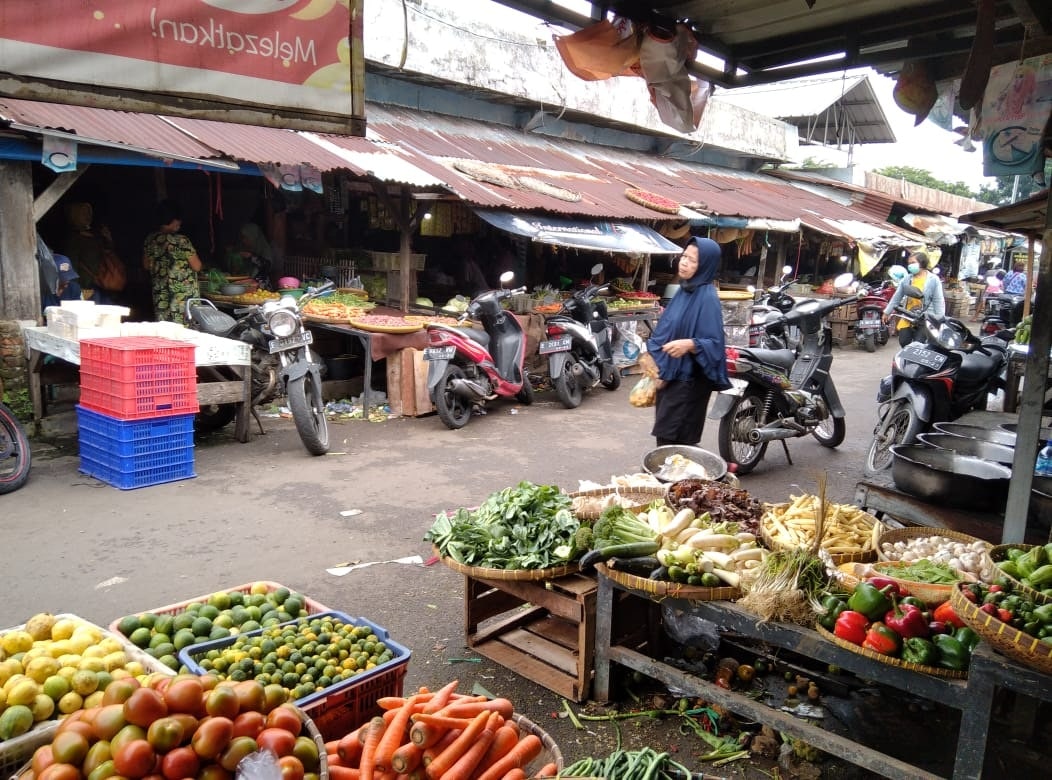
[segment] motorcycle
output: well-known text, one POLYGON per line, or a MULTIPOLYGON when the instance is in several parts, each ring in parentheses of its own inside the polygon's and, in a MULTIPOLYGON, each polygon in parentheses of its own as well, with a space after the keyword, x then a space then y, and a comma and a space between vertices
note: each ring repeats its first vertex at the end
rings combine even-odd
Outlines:
POLYGON ((525 287, 505 290, 504 286, 515 276, 508 271, 500 276, 501 289, 484 291, 473 299, 459 319, 461 323, 467 319, 480 322, 484 329, 429 324, 427 328, 429 346, 424 349, 424 359, 428 361, 428 386, 431 399, 442 422, 450 429, 460 429, 469 422, 474 408, 499 397, 513 397, 527 406, 533 402, 534 392, 524 368, 526 336, 517 318, 501 306, 501 300, 525 292, 525 287))
MULTIPOLYGON (((576 291, 562 303, 560 311, 545 319, 545 340, 540 342, 538 348, 539 355, 549 355, 549 373, 557 396, 566 408, 571 409, 580 405, 584 389, 589 389, 598 384, 611 391, 618 389, 621 383, 621 376, 613 361, 613 325, 609 322, 606 303, 598 296, 608 288, 590 283, 586 288, 576 291)), ((591 269, 592 277, 601 272, 603 267, 600 263, 591 269)))
POLYGON ((781 440, 788 462, 792 463, 786 440, 811 435, 824 447, 835 448, 841 444, 846 434, 845 412, 829 372, 832 361, 832 331, 826 316, 835 309, 853 302, 854 297, 829 300, 803 300, 785 313, 769 319, 768 326, 791 326, 799 328, 801 339, 798 349, 726 348, 727 369, 733 388, 720 392, 707 417, 721 420, 718 435, 719 454, 726 460, 736 464, 738 475, 750 473, 762 460, 771 441, 781 440))
POLYGON ((791 266, 787 265, 782 268, 782 274, 777 285, 769 288, 757 297, 750 316, 749 331, 749 347, 754 348, 759 347, 770 349, 794 348, 799 344, 800 336, 798 328, 794 326, 789 328, 778 322, 778 316, 791 310, 797 301, 785 291, 797 280, 791 276, 793 270, 791 266))
POLYGON ((954 318, 938 318, 927 312, 908 311, 902 307, 896 307, 896 314, 909 320, 916 330, 916 340, 899 350, 893 361, 892 373, 882 379, 877 395, 878 419, 865 462, 866 472, 875 473, 886 469, 892 465, 892 445, 912 443, 935 423, 955 420, 970 410, 985 410, 989 394, 1005 387, 1004 376, 1007 362, 1009 330, 980 338, 973 335, 964 323, 954 318))
MULTIPOLYGON (((321 377, 319 363, 311 351, 312 333, 304 327, 301 312, 306 303, 331 291, 336 286, 330 281, 316 288, 310 287, 298 300, 288 295, 259 304, 234 310, 235 317, 221 311, 208 299, 190 298, 184 303, 188 326, 206 333, 242 341, 252 345, 252 411, 262 434, 264 429, 254 407, 282 395, 286 396, 297 432, 307 451, 314 455, 324 455, 329 449, 327 420, 321 392, 321 377)), ((196 421, 199 430, 215 430, 229 422, 236 413, 232 403, 213 406, 203 406, 196 421)))
POLYGON ((984 314, 980 332, 989 335, 995 334, 999 331, 1014 327, 1022 321, 1024 305, 1024 295, 1000 293, 986 297, 984 304, 984 314))
POLYGON ((31 465, 31 451, 25 431, 9 407, 0 402, 0 495, 12 492, 22 487, 28 479, 31 465))
POLYGON ((864 286, 860 288, 862 293, 858 301, 857 309, 858 313, 858 320, 855 331, 856 341, 870 353, 875 352, 878 345, 882 346, 887 343, 890 337, 890 331, 883 318, 884 309, 894 293, 896 286, 890 279, 885 281, 878 287, 864 286))

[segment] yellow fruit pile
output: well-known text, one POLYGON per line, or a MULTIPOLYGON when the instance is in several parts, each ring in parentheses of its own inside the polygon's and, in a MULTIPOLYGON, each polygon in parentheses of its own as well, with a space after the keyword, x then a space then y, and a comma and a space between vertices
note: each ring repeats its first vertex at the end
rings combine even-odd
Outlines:
POLYGON ((106 686, 114 679, 143 676, 145 672, 142 664, 129 656, 120 640, 88 622, 71 617, 57 618, 47 612, 30 617, 24 627, 0 635, 0 741, 22 735, 36 723, 55 718, 98 703, 106 686))

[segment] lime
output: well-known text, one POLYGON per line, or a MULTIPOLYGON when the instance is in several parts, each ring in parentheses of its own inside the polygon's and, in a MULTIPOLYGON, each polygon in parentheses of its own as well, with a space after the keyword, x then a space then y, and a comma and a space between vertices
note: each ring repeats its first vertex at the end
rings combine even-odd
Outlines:
POLYGON ((170 636, 166 633, 155 633, 151 637, 149 643, 149 647, 154 648, 162 644, 170 642, 171 640, 170 636))
POLYGON ((217 592, 212 595, 209 600, 209 605, 219 610, 224 610, 230 608, 232 601, 230 595, 225 592, 217 592))
POLYGON ((244 596, 243 592, 237 591, 232 591, 227 594, 229 597, 231 606, 238 606, 243 604, 244 596))
POLYGON ((170 615, 157 615, 153 628, 155 634, 159 633, 169 635, 173 632, 174 617, 170 615))
POLYGON ((176 654, 177 650, 173 642, 167 641, 155 647, 154 652, 156 653, 155 657, 160 657, 171 654, 176 654))
POLYGON ((194 615, 185 612, 177 615, 173 618, 172 629, 177 632, 183 629, 188 629, 192 626, 194 619, 194 615))
POLYGON ((213 625, 208 638, 211 640, 215 640, 227 638, 231 635, 229 628, 218 626, 213 624, 213 625))
POLYGON ((215 606, 211 604, 207 604, 202 606, 198 613, 201 617, 213 620, 220 615, 220 610, 215 606))
POLYGON ((212 621, 206 617, 199 617, 193 621, 191 629, 194 635, 201 637, 208 637, 212 629, 212 621))
POLYGON ((121 619, 118 625, 118 629, 120 633, 129 638, 135 630, 141 627, 141 624, 138 616, 130 615, 121 619))
POLYGON ((288 599, 291 594, 288 588, 280 587, 271 592, 270 598, 275 605, 282 605, 288 599))
POLYGON ((181 668, 180 662, 178 660, 174 655, 165 655, 159 659, 160 662, 174 671, 179 672, 181 668))
POLYGON ((254 620, 248 620, 243 623, 240 628, 242 633, 249 632, 257 630, 262 627, 257 621, 253 619, 254 620))
POLYGON ((152 629, 154 627, 157 617, 154 613, 143 613, 139 618, 141 626, 152 629))
POLYGON ((129 638, 131 642, 140 648, 148 647, 151 639, 151 631, 149 627, 141 626, 133 631, 129 638))
POLYGON ((198 638, 191 629, 186 628, 178 630, 173 639, 173 643, 176 650, 180 650, 197 642, 198 638))
POLYGON ((71 690, 70 681, 64 677, 56 674, 46 679, 42 687, 42 692, 56 702, 71 690))

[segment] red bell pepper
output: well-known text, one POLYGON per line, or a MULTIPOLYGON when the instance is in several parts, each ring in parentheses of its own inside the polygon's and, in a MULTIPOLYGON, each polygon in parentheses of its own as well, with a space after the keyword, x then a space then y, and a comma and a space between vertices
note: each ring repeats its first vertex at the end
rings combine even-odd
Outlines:
POLYGON ((901 604, 897 603, 884 615, 884 623, 903 638, 920 637, 925 637, 929 636, 928 622, 923 612, 916 606, 912 604, 901 604))
POLYGON ((908 591, 895 581, 889 578, 877 575, 870 577, 866 580, 879 590, 883 591, 888 595, 900 597, 909 595, 908 591))
POLYGON ((885 655, 895 655, 900 651, 902 644, 902 637, 882 622, 874 622, 867 631, 862 646, 866 648, 885 655))
POLYGON ((857 645, 861 645, 865 639, 869 620, 862 613, 850 610, 846 610, 838 616, 834 626, 834 632, 835 636, 857 645))
POLYGON ((934 621, 940 621, 951 624, 958 628, 963 627, 965 624, 956 613, 951 603, 946 601, 936 607, 932 615, 934 621))

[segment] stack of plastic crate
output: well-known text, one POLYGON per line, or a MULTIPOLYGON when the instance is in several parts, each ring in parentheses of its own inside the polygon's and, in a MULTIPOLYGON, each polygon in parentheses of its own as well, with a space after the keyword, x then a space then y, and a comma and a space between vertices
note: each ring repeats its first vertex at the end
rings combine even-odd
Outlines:
POLYGON ((81 340, 81 397, 77 408, 80 451, 80 471, 121 489, 131 489, 194 477, 193 419, 197 409, 195 345, 157 337, 117 337, 81 340))

